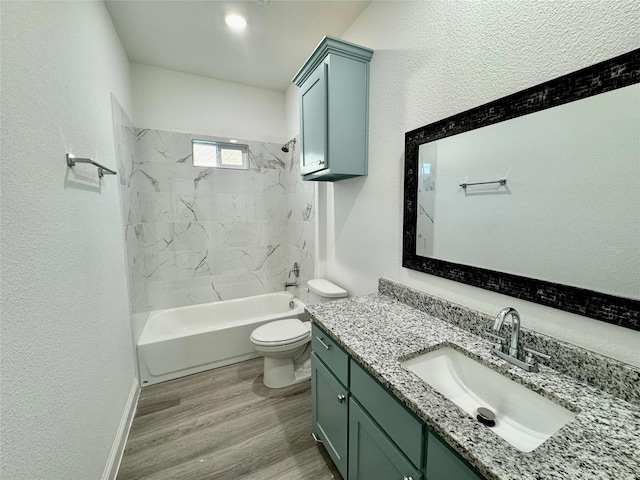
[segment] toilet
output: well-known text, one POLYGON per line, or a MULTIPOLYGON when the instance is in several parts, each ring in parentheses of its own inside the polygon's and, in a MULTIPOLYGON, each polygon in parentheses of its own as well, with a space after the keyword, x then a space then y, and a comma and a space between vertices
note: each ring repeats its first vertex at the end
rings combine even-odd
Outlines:
MULTIPOLYGON (((311 375, 310 361, 311 345, 311 322, 302 322, 296 317, 270 322, 255 329, 251 334, 250 339, 254 350, 264 357, 264 370, 263 381, 264 385, 270 388, 283 388, 307 380, 311 375)), ((310 303, 322 303, 347 296, 347 291, 324 279, 315 279, 307 282, 309 293, 310 303)))
POLYGON ((343 298, 347 296, 347 291, 327 280, 323 279, 314 279, 307 282, 308 291, 309 295, 308 304, 325 303, 339 298, 343 298))

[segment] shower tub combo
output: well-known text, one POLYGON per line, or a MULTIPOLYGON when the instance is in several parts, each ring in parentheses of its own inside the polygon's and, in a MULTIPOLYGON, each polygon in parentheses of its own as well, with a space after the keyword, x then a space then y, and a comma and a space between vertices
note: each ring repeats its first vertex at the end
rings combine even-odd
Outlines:
POLYGON ((146 386, 242 361, 258 357, 251 344, 250 335, 254 329, 268 322, 286 318, 308 319, 304 310, 305 304, 287 292, 278 292, 212 303, 154 311, 150 313, 138 343, 138 354, 141 383, 146 386))

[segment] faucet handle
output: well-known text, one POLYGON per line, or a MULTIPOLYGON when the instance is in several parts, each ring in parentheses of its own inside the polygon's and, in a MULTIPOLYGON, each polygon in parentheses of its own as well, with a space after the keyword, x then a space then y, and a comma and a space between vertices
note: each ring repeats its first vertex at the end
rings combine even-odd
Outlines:
POLYGON ((298 263, 296 261, 293 265, 293 268, 289 271, 288 276, 288 278, 290 278, 292 273, 294 274, 296 279, 299 277, 300 271, 300 267, 298 263))
POLYGON ((504 347, 506 342, 506 338, 492 333, 488 333, 489 336, 497 340, 494 344, 494 349, 501 351, 501 352, 504 351, 504 347))
POLYGON ((524 347, 523 349, 527 352, 526 359, 525 357, 525 362, 528 364, 533 365, 537 363, 536 360, 535 356, 537 356, 545 360, 549 360, 552 358, 548 355, 529 348, 524 347))

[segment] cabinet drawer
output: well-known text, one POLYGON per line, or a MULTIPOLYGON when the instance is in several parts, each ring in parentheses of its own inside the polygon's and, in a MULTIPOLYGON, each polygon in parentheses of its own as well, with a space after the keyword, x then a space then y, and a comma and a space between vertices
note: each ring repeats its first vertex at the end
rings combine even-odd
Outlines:
POLYGON ((428 480, 450 480, 455 478, 457 480, 484 480, 484 477, 477 473, 460 457, 447 446, 438 436, 429 431, 427 445, 427 466, 426 471, 428 480))
POLYGON ((403 452, 415 466, 422 469, 423 449, 423 423, 415 417, 359 365, 351 359, 351 370, 350 389, 352 394, 403 452))
POLYGON ((315 353, 325 364, 345 387, 349 385, 349 357, 335 342, 332 338, 321 330, 317 325, 312 324, 312 349, 315 353))

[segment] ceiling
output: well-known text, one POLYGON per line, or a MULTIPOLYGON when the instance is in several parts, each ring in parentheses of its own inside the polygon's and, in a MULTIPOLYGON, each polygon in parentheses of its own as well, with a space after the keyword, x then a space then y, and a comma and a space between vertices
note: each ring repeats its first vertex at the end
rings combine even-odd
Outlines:
POLYGON ((256 0, 250 1, 199 1, 187 0, 165 1, 111 1, 105 2, 117 32, 131 61, 271 90, 284 91, 290 86, 292 78, 325 34, 340 37, 371 1, 305 1, 256 0), (232 13, 244 15, 249 26, 243 30, 232 30, 225 24, 224 17, 232 13))

